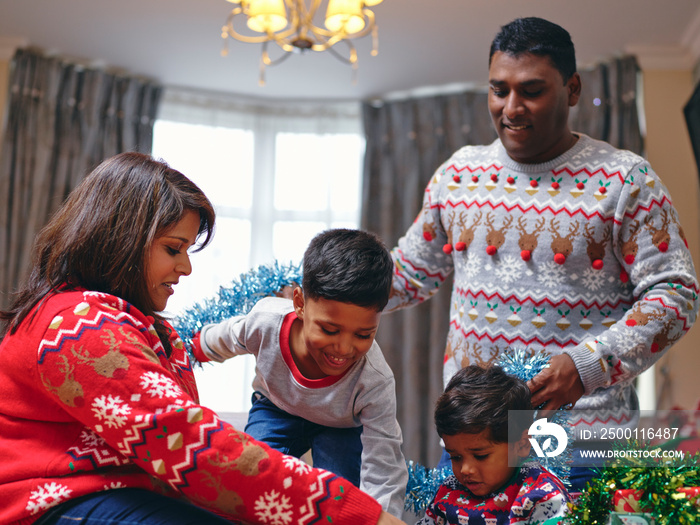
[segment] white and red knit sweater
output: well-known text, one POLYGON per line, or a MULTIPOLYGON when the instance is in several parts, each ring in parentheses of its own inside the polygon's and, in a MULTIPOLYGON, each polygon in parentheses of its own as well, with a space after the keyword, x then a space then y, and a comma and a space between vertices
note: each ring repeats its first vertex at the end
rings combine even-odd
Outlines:
POLYGON ((396 264, 393 294, 386 311, 420 302, 434 294, 450 273, 454 272, 449 332, 444 359, 445 383, 461 366, 493 363, 507 347, 568 354, 573 358, 585 388, 585 395, 576 405, 576 409, 595 409, 586 425, 633 425, 638 402, 631 382, 651 365, 695 322, 698 306, 698 282, 678 215, 663 184, 643 158, 580 134, 577 143, 561 156, 542 164, 519 164, 509 157, 499 140, 487 146, 467 146, 459 150, 437 170, 426 188, 422 210, 392 253, 396 264))
POLYGON ((58 293, 44 300, 35 316, 28 317, 14 334, 4 337, 0 352, 0 523, 32 523, 51 507, 72 498, 112 488, 139 487, 186 499, 229 518, 251 523, 294 523, 375 524, 381 511, 378 503, 343 479, 279 453, 243 434, 199 404, 193 373, 181 340, 172 332, 172 354, 168 358, 149 318, 118 297, 87 291, 58 293))

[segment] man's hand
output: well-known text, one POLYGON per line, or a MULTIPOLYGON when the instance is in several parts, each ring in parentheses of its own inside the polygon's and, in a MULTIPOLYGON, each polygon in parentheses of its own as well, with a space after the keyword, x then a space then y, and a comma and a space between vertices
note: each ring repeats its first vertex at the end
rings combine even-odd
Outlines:
POLYGON ((406 523, 398 518, 390 514, 383 510, 376 525, 406 525, 406 523))
POLYGON ((570 356, 566 354, 561 354, 552 357, 549 362, 549 367, 544 369, 527 383, 532 395, 531 399, 533 408, 545 403, 541 410, 545 417, 565 405, 573 406, 584 393, 584 387, 574 363, 570 356))

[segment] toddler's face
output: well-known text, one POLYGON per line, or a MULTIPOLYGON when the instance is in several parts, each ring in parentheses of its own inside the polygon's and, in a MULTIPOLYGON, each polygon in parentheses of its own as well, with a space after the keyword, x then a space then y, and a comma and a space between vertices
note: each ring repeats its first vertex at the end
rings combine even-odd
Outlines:
POLYGON ((477 434, 442 435, 446 451, 450 456, 453 472, 459 482, 477 496, 484 496, 496 491, 506 483, 515 470, 515 466, 509 466, 509 453, 518 454, 517 444, 501 443, 495 443, 490 440, 490 430, 487 429, 477 434))
POLYGON ((372 345, 379 324, 381 313, 373 308, 366 308, 352 304, 329 300, 304 298, 301 289, 297 288, 294 293, 294 301, 296 314, 303 322, 302 336, 303 342, 293 349, 299 369, 308 379, 316 379, 328 376, 337 376, 343 373, 367 353, 372 345))

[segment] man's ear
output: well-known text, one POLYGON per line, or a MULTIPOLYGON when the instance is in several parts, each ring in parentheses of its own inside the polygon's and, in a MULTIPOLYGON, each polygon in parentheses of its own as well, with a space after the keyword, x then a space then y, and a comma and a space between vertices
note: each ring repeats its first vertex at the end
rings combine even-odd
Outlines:
POLYGON ((304 296, 302 289, 298 286, 296 286, 293 291, 292 299, 296 315, 299 319, 303 320, 304 306, 305 305, 304 296))
POLYGON ((575 72, 566 83, 569 95, 569 99, 568 102, 570 107, 574 106, 578 103, 581 93, 581 79, 579 73, 575 72))
POLYGON ((522 458, 526 458, 530 454, 531 448, 531 444, 529 440, 528 429, 525 429, 521 435, 520 439, 514 443, 514 451, 517 456, 522 458))

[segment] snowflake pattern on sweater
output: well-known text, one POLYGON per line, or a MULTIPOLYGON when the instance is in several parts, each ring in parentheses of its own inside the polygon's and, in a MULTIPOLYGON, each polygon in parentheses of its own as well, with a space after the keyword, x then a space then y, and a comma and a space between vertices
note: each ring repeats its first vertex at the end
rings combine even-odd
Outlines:
POLYGON ((432 502, 428 507, 425 516, 415 525, 443 525, 447 524, 462 525, 533 525, 540 524, 549 519, 563 516, 567 513, 568 494, 562 483, 557 477, 533 463, 527 463, 519 468, 505 486, 496 492, 482 497, 476 496, 458 482, 454 475, 449 476, 439 488, 432 502))
POLYGON ((427 186, 421 211, 392 254, 396 268, 393 290, 387 312, 431 298, 450 273, 454 272, 449 331, 445 354, 443 377, 445 383, 459 369, 469 364, 490 365, 507 348, 524 348, 556 355, 565 352, 573 358, 586 391, 576 408, 586 409, 591 419, 571 422, 597 427, 616 421, 623 426, 633 426, 638 403, 632 385, 634 379, 662 356, 695 322, 698 306, 698 282, 677 213, 662 182, 643 158, 580 134, 577 143, 561 156, 542 164, 520 164, 511 160, 499 140, 487 146, 465 146, 439 167, 427 186))
POLYGON ((0 450, 4 465, 0 477, 0 523, 32 523, 52 507, 73 498, 103 490, 133 487, 156 491, 175 498, 184 498, 230 519, 273 525, 300 523, 376 523, 382 509, 377 502, 331 472, 311 468, 298 459, 282 455, 220 420, 214 412, 199 404, 194 377, 184 346, 175 332, 171 331, 172 353, 168 358, 150 319, 118 297, 86 291, 57 293, 44 301, 33 318, 30 314, 15 333, 5 337, 0 345, 0 450))

